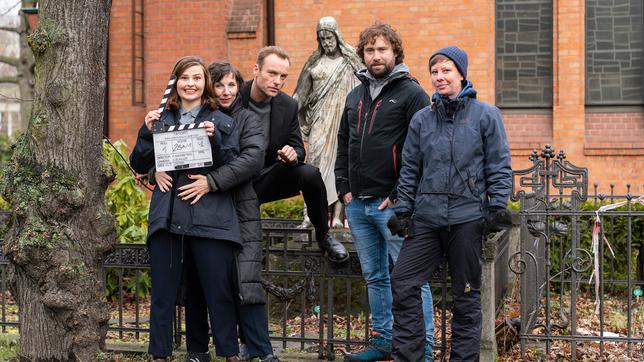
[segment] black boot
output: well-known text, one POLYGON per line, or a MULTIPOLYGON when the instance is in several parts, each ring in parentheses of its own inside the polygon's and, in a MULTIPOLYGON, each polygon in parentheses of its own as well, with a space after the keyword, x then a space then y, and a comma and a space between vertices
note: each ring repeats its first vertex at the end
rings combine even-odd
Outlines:
POLYGON ((328 233, 317 238, 318 244, 320 249, 326 252, 328 257, 329 261, 336 263, 340 263, 344 262, 348 260, 349 256, 344 246, 337 240, 328 233))

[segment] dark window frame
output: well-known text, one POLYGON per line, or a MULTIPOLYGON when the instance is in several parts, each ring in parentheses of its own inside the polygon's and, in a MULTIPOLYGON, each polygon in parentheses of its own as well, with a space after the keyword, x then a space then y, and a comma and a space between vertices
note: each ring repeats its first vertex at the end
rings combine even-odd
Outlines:
MULTIPOLYGON (((616 50, 615 49, 605 50, 590 49, 592 39, 589 41, 589 21, 594 20, 589 17, 591 5, 588 4, 597 0, 585 0, 584 33, 584 62, 585 66, 584 73, 584 102, 587 107, 624 106, 644 106, 644 35, 641 34, 644 33, 644 4, 641 5, 641 16, 642 22, 640 25, 643 31, 642 32, 632 31, 633 34, 642 36, 641 43, 641 56, 642 62, 640 75, 639 90, 640 96, 638 100, 637 94, 631 101, 630 99, 624 100, 622 93, 620 99, 606 99, 600 94, 599 98, 593 96, 591 90, 596 87, 591 87, 590 83, 596 80, 590 72, 592 67, 589 53, 594 52, 593 55, 600 54, 614 54, 629 51, 631 48, 616 50)), ((623 79, 619 78, 620 84, 623 79)), ((629 10, 628 14, 633 14, 629 10)), ((632 39, 629 43, 633 44, 632 39)), ((637 2, 642 0, 633 0, 637 2)), ((628 7, 632 6, 630 2, 628 7)))
POLYGON ((551 109, 554 101, 554 77, 553 73, 554 65, 554 44, 553 39, 554 23, 553 0, 544 0, 536 2, 512 1, 506 1, 496 0, 495 5, 495 97, 497 106, 504 109, 551 109), (509 11, 506 6, 517 6, 541 7, 548 6, 549 26, 546 32, 540 28, 543 17, 543 9, 539 8, 534 10, 540 13, 537 18, 524 18, 520 16, 526 12, 517 9, 513 10, 517 15, 514 19, 502 17, 502 13, 509 11), (516 29, 512 31, 501 31, 502 22, 512 22, 516 23, 516 29), (531 44, 519 38, 521 36, 529 38, 530 34, 536 36, 535 42, 531 44), (520 64, 514 68, 503 67, 500 62, 520 64), (535 26, 536 30, 529 32, 521 31, 524 26, 535 26), (521 62, 525 63, 534 62, 534 66, 521 69, 521 62), (504 38, 515 34, 514 42, 505 42, 504 38), (535 85, 527 80, 538 79, 540 84, 535 85), (504 83, 515 85, 512 89, 506 89, 504 83), (504 92, 514 92, 513 96, 503 96, 504 92), (514 52, 506 52, 505 49, 513 47, 514 52), (533 74, 528 76, 524 73, 529 72, 533 74), (536 98, 536 100, 528 100, 528 98, 536 98), (533 49, 536 43, 537 51, 533 49), (514 78, 511 72, 516 72, 514 78), (519 74, 523 69, 524 75, 519 74), (526 88, 533 87, 532 91, 526 88), (526 50, 531 46, 531 51, 526 50), (525 47, 518 51, 519 47, 525 47))

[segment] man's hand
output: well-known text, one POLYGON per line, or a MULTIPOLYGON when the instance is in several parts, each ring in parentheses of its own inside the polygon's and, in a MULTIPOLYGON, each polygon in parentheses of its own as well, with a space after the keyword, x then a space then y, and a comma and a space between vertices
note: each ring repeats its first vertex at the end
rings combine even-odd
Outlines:
POLYGON ((191 199, 193 199, 190 204, 193 205, 198 202, 200 198, 204 195, 209 192, 209 189, 207 181, 207 176, 203 175, 188 175, 188 178, 195 181, 189 184, 183 186, 178 189, 178 196, 182 198, 183 201, 188 201, 191 199))
POLYGON ((349 204, 352 200, 353 199, 352 194, 350 191, 342 196, 343 202, 345 206, 349 204))
POLYGON ((297 163, 297 154, 295 150, 291 146, 287 145, 286 145, 281 149, 277 151, 277 156, 278 160, 287 164, 292 165, 296 163, 297 163))
POLYGON ((159 172, 158 170, 154 175, 157 184, 159 188, 162 192, 166 192, 170 190, 172 186, 172 177, 165 172, 163 171, 159 172))
POLYGON ((379 205, 378 210, 383 210, 388 207, 393 207, 394 205, 394 204, 388 197, 379 205))
POLYGON ((411 219, 411 214, 407 213, 403 213, 401 214, 396 214, 392 215, 388 221, 387 225, 389 229, 393 235, 397 235, 404 238, 413 237, 414 233, 413 223, 411 219))

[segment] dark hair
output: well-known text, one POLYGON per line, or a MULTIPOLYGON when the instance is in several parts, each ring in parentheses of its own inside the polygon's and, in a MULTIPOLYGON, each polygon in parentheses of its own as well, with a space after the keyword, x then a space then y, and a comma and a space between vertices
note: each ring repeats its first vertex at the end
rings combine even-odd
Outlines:
POLYGON ((167 102, 167 107, 172 110, 178 110, 181 106, 181 102, 176 89, 179 78, 187 69, 193 66, 201 66, 204 72, 205 83, 204 87, 204 91, 201 99, 203 104, 207 104, 214 110, 217 108, 215 96, 214 98, 213 84, 211 80, 210 74, 207 70, 205 65, 199 56, 186 56, 179 59, 175 64, 172 72, 177 78, 167 102))
POLYGON ((429 69, 431 72, 431 67, 438 63, 440 63, 446 61, 453 61, 450 58, 442 54, 438 54, 430 58, 429 63, 429 69))
POLYGON ((210 73, 213 85, 224 77, 228 74, 232 74, 237 84, 238 88, 241 88, 244 82, 244 80, 239 70, 228 62, 213 62, 208 67, 208 72, 210 73))
POLYGON ((357 47, 357 53, 364 64, 364 50, 365 46, 374 42, 377 37, 381 36, 387 40, 392 46, 395 57, 395 64, 397 65, 402 63, 404 59, 404 52, 402 44, 402 40, 400 34, 388 24, 385 24, 378 21, 372 25, 363 30, 360 34, 359 41, 357 47))
POLYGON ((261 70, 262 66, 266 57, 273 54, 280 58, 288 61, 290 66, 290 59, 288 53, 282 48, 278 46, 268 46, 261 48, 258 54, 257 58, 256 63, 261 70))

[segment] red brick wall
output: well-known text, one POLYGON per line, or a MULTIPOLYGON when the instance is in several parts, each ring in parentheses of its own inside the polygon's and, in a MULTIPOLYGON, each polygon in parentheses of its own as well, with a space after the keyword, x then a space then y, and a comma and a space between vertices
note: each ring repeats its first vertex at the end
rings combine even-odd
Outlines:
POLYGON ((132 50, 131 41, 131 1, 127 0, 113 0, 110 24, 110 51, 109 58, 110 80, 110 123, 109 132, 112 139, 124 139, 131 148, 135 141, 137 131, 147 111, 154 109, 158 106, 173 66, 180 57, 188 55, 196 55, 202 57, 206 63, 227 58, 228 51, 225 31, 227 24, 230 2, 219 0, 195 0, 187 1, 165 0, 146 0, 144 4, 145 44, 144 48, 145 66, 145 106, 132 106, 131 63, 132 50))
MULTIPOLYGON (((189 54, 201 55, 207 62, 226 59, 240 68, 246 79, 250 79, 257 52, 267 41, 265 0, 251 0, 145 0, 146 108, 131 106, 131 0, 113 0, 110 29, 109 90, 110 136, 114 139, 123 138, 132 146, 137 129, 147 110, 157 106, 172 66, 178 57, 189 54)), ((644 112, 616 113, 586 113, 584 101, 584 1, 561 0, 554 3, 553 66, 553 109, 547 112, 504 112, 505 124, 511 147, 514 169, 529 166, 527 157, 532 149, 540 149, 548 142, 557 150, 564 149, 570 162, 589 169, 591 184, 596 181, 607 188, 609 183, 615 183, 617 192, 625 191, 627 183, 633 184, 635 194, 644 192, 642 185, 644 178, 644 112)), ((291 72, 284 90, 291 95, 303 64, 316 48, 315 28, 321 16, 334 16, 346 41, 355 47, 361 30, 378 20, 392 24, 402 35, 405 52, 405 62, 428 93, 432 92, 426 61, 433 51, 447 45, 458 45, 469 53, 468 78, 473 81, 481 100, 494 104, 494 1, 479 0, 455 2, 443 7, 434 6, 422 0, 376 2, 365 0, 340 1, 336 0, 275 0, 275 42, 289 52, 292 61, 291 72)))
POLYGON ((586 155, 644 155, 644 113, 634 112, 626 113, 587 113, 585 119, 585 145, 584 149, 586 155))
POLYGON ((132 1, 120 1, 113 1, 111 10, 109 34, 108 77, 109 86, 108 95, 109 129, 109 137, 113 140, 123 139, 131 147, 136 136, 136 129, 133 125, 141 123, 146 112, 144 107, 132 105, 132 1))
POLYGON ((513 164, 512 165, 514 169, 525 168, 531 166, 528 157, 534 149, 540 150, 546 144, 552 144, 552 113, 526 113, 504 112, 503 115, 504 124, 510 145, 513 164))
POLYGON ((355 47, 361 31, 367 26, 378 20, 389 23, 401 33, 405 55, 405 62, 427 92, 431 92, 431 86, 427 65, 429 56, 439 48, 449 45, 458 45, 468 52, 469 56, 468 78, 473 82, 479 94, 479 99, 493 103, 494 90, 494 2, 481 0, 451 2, 448 6, 435 6, 424 0, 390 1, 377 1, 361 0, 349 1, 327 0, 302 1, 296 0, 275 1, 276 44, 282 46, 289 52, 292 61, 291 74, 285 88, 286 92, 290 94, 294 90, 299 72, 310 55, 316 48, 316 25, 322 16, 333 16, 338 22, 340 31, 347 42, 355 47))

